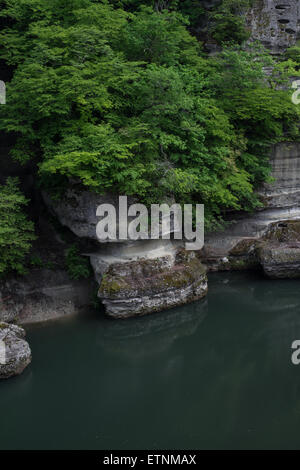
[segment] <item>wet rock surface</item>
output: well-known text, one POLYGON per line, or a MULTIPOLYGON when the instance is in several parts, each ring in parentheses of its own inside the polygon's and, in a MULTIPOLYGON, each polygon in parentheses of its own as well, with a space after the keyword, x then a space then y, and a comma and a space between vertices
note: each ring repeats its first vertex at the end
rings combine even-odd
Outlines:
MULTIPOLYGON (((88 253, 96 280, 99 286, 99 296, 105 306, 107 315, 122 318, 149 313, 170 308, 174 306, 181 305, 205 297, 207 290, 207 281, 205 269, 192 251, 188 254, 182 250, 180 241, 164 240, 128 240, 101 242, 97 242, 96 227, 99 219, 96 215, 98 205, 105 203, 111 203, 118 209, 119 199, 108 195, 107 198, 84 191, 80 192, 69 189, 65 198, 57 203, 45 195, 45 200, 49 208, 58 218, 62 225, 66 226, 78 236, 96 242, 94 250, 88 253)), ((132 203, 128 199, 128 206, 132 203)), ((116 211, 118 221, 118 210, 116 211)))
POLYGON ((269 278, 276 279, 287 279, 300 278, 300 221, 288 221, 288 220, 273 224, 269 228, 263 240, 257 244, 257 255, 264 272, 269 278))
POLYGON ((282 143, 273 146, 270 160, 272 168, 271 176, 275 179, 273 183, 267 184, 260 188, 259 192, 264 208, 252 214, 240 213, 234 216, 225 230, 217 233, 205 235, 205 246, 202 252, 202 259, 210 271, 245 269, 259 266, 260 262, 257 256, 256 248, 258 241, 274 238, 277 242, 280 232, 283 241, 293 241, 297 240, 298 223, 300 219, 300 182, 299 178, 300 162, 300 143, 282 143), (288 229, 284 230, 280 223, 287 225, 288 229))
POLYGON ((179 250, 174 259, 168 256, 153 260, 141 260, 125 263, 112 265, 104 276, 100 285, 99 294, 106 308, 107 314, 114 317, 123 318, 138 315, 142 315, 166 309, 203 298, 207 292, 207 283, 206 270, 194 253, 183 250, 179 250))
POLYGON ((0 324, 0 379, 7 378, 21 374, 26 367, 31 363, 31 351, 29 345, 25 339, 25 333, 24 329, 18 326, 2 322, 0 324))
POLYGON ((260 261, 265 274, 272 279, 291 279, 300 278, 300 243, 290 243, 288 244, 267 244, 260 249, 260 261))
POLYGON ((82 307, 88 305, 91 301, 95 287, 90 280, 81 280, 79 281, 71 280, 66 272, 62 270, 53 270, 52 269, 34 269, 24 277, 15 277, 0 283, 0 321, 12 322, 14 321, 23 324, 35 323, 59 318, 72 315, 78 313, 82 307))

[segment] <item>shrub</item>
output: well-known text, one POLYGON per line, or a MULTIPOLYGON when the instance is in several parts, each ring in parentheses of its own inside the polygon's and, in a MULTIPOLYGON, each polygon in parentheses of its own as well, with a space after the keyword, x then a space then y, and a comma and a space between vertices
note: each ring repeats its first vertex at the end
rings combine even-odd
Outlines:
POLYGON ((65 255, 65 261, 68 273, 71 279, 76 280, 83 278, 88 278, 91 273, 90 265, 88 259, 80 255, 78 246, 74 244, 66 248, 65 255))
POLYGON ((31 243, 35 239, 34 230, 34 226, 32 222, 28 220, 27 216, 22 209, 27 203, 27 201, 19 189, 17 178, 8 178, 5 185, 0 185, 0 276, 10 271, 15 271, 20 274, 24 274, 26 271, 24 265, 25 258, 31 247, 31 243))

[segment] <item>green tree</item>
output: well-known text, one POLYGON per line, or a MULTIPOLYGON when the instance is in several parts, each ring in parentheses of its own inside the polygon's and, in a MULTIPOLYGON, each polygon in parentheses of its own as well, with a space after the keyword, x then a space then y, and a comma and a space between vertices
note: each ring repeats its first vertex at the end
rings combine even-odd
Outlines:
POLYGON ((259 204, 254 189, 269 176, 268 154, 270 145, 276 141, 297 138, 299 111, 292 104, 287 92, 276 90, 276 74, 271 85, 266 80, 262 67, 275 65, 273 59, 261 50, 245 51, 239 47, 225 47, 222 53, 212 58, 205 57, 196 39, 189 34, 186 20, 182 15, 168 9, 155 9, 143 6, 136 11, 127 12, 106 1, 78 0, 69 1, 7 0, 1 15, 13 21, 0 36, 3 45, 1 57, 15 67, 14 77, 7 87, 7 105, 0 108, 2 128, 17 135, 18 139, 12 154, 21 161, 35 159, 43 185, 47 187, 68 184, 70 179, 99 193, 114 192, 133 195, 147 202, 159 202, 167 196, 175 196, 178 202, 201 202, 205 203, 207 220, 210 225, 228 209, 252 209, 259 204))
POLYGON ((227 43, 234 43, 241 44, 249 38, 250 34, 246 27, 245 16, 245 12, 252 5, 252 0, 223 0, 220 5, 213 10, 210 16, 212 21, 211 32, 212 37, 220 44, 227 43))
POLYGON ((29 221, 23 209, 27 201, 21 192, 18 187, 18 180, 14 178, 8 178, 5 185, 0 185, 0 272, 0 276, 10 271, 15 271, 22 275, 25 272, 24 263, 25 258, 31 247, 31 243, 35 239, 33 222, 29 221))

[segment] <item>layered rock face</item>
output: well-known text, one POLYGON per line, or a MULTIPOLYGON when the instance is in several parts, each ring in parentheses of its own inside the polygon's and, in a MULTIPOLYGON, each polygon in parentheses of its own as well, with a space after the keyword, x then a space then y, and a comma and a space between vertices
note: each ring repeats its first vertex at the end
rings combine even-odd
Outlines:
POLYGON ((276 279, 287 279, 300 278, 300 243, 297 244, 293 243, 286 245, 267 245, 260 250, 260 259, 264 272, 269 278, 276 279))
POLYGON ((287 48, 295 44, 300 30, 300 6, 298 0, 255 0, 253 6, 248 13, 247 19, 249 28, 251 29, 251 41, 260 40, 264 46, 270 49, 272 53, 277 54, 283 51, 287 48))
POLYGON ((99 295, 103 300, 108 315, 121 318, 133 315, 141 315, 166 309, 200 299, 207 294, 207 284, 206 271, 193 252, 188 252, 180 249, 175 256, 166 256, 155 259, 146 259, 111 265, 105 274, 100 286, 99 295))
POLYGON ((25 277, 20 276, 0 282, 0 321, 11 322, 15 321, 23 325, 36 323, 72 315, 78 312, 82 306, 86 305, 90 302, 93 287, 87 280, 77 281, 71 280, 65 271, 40 268, 42 269, 34 269, 25 277))
POLYGON ((268 208, 284 208, 293 207, 297 208, 300 204, 300 143, 294 143, 283 143, 273 146, 271 154, 270 161, 272 168, 272 176, 275 180, 275 182, 271 184, 265 184, 260 193, 262 197, 262 200, 268 208))
POLYGON ((31 351, 29 346, 25 339, 25 333, 24 329, 17 326, 2 322, 0 325, 0 379, 7 378, 12 376, 21 374, 26 367, 31 363, 31 351))
POLYGON ((99 242, 96 233, 96 226, 99 221, 96 212, 99 205, 105 203, 112 203, 117 210, 118 221, 118 197, 108 195, 101 196, 85 191, 80 191, 70 188, 65 195, 64 199, 56 203, 46 194, 45 201, 50 209, 58 218, 62 224, 66 226, 78 236, 94 243, 92 252, 86 253, 89 257, 94 271, 96 280, 99 285, 99 297, 103 300, 107 314, 114 317, 123 318, 155 312, 200 299, 206 295, 207 289, 207 281, 205 269, 193 252, 185 252, 179 241, 166 240, 148 240, 99 242))
POLYGON ((220 270, 245 269, 259 264, 256 254, 256 245, 259 240, 270 239, 269 234, 273 225, 284 221, 297 221, 300 217, 300 182, 299 178, 300 154, 300 143, 285 143, 273 146, 271 157, 272 175, 275 179, 274 183, 266 185, 260 189, 261 198, 265 208, 251 215, 238 214, 225 231, 206 236, 204 248, 202 252, 203 260, 208 266, 210 270, 220 270))
POLYGON ((270 226, 263 239, 257 243, 257 254, 258 260, 261 265, 266 276, 273 279, 287 279, 300 278, 300 220, 288 220, 272 224, 270 226))

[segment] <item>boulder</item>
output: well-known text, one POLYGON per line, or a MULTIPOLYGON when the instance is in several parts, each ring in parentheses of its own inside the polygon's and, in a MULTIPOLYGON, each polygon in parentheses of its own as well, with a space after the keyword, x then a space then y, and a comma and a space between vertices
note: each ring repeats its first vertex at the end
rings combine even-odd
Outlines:
POLYGON ((277 244, 267 244, 261 247, 259 251, 261 265, 262 265, 264 272, 270 279, 291 279, 300 278, 300 243, 299 243, 277 244))
POLYGON ((207 292, 207 281, 206 270, 194 253, 183 250, 178 251, 174 257, 166 256, 155 259, 144 259, 123 263, 110 265, 100 284, 99 295, 105 305, 107 314, 113 317, 120 318, 146 314, 170 308, 203 298, 207 292))
POLYGON ((21 374, 26 367, 31 363, 31 351, 29 345, 25 339, 25 333, 24 329, 18 326, 2 322, 0 325, 0 379, 7 378, 21 374))
MULTIPOLYGON (((96 227, 99 219, 96 215, 97 207, 102 204, 111 204, 116 208, 117 220, 118 222, 118 214, 119 196, 110 194, 100 195, 84 189, 75 185, 71 185, 66 191, 63 198, 59 200, 51 198, 46 192, 43 192, 43 198, 48 208, 58 219, 62 225, 69 228, 74 234, 80 238, 85 238, 100 243, 100 242, 96 234, 96 227)), ((136 201, 128 197, 128 205, 132 204, 136 201)))

